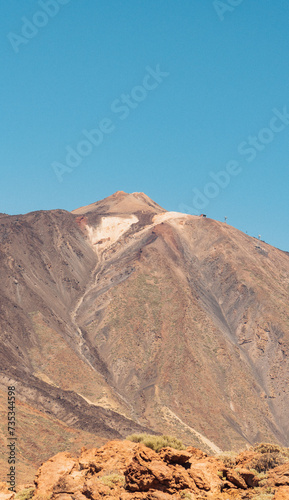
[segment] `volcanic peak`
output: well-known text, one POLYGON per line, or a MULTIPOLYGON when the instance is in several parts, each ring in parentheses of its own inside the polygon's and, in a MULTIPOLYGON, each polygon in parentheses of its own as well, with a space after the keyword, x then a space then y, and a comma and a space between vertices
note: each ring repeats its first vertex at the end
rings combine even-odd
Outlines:
POLYGON ((100 214, 108 214, 113 213, 124 214, 140 212, 157 214, 166 211, 145 194, 141 192, 127 193, 118 190, 117 192, 102 200, 72 211, 72 213, 77 215, 90 213, 91 212, 97 212, 100 214))

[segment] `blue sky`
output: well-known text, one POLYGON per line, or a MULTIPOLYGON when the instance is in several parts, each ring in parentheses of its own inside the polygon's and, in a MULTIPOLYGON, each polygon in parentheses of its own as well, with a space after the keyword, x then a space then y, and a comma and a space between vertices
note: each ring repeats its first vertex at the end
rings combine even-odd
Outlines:
POLYGON ((288 220, 289 116, 289 0, 181 0, 19 0, 0 3, 1 68, 1 183, 0 212, 13 214, 58 208, 70 210, 106 197, 118 190, 129 192, 142 191, 168 210, 201 213, 218 220, 228 217, 228 223, 281 249, 289 250, 288 220))

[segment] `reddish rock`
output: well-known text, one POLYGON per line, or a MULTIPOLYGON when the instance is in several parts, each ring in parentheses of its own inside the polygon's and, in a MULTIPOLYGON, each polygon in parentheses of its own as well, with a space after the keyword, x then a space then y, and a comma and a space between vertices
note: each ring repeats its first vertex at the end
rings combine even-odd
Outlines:
POLYGON ((251 488, 256 487, 258 487, 259 483, 259 480, 255 473, 254 473, 249 470, 244 468, 240 469, 238 467, 238 473, 242 478, 245 482, 247 486, 251 488))
MULTIPOLYGON (((120 494, 119 500, 182 500, 182 497, 178 494, 171 494, 173 495, 160 491, 149 491, 145 493, 135 493, 125 492, 120 494)), ((191 500, 193 500, 196 498, 192 493, 191 496, 191 500)))
MULTIPOLYGON (((130 464, 125 471, 126 483, 126 489, 133 492, 140 491, 158 490, 167 492, 168 493, 174 493, 179 490, 189 488, 196 490, 195 485, 187 471, 180 465, 176 465, 174 466, 164 463, 160 455, 142 445, 138 445, 134 455, 130 464)), ((173 453, 169 454, 172 458, 173 453)))
POLYGON ((194 447, 189 447, 185 450, 191 455, 191 460, 199 460, 207 457, 208 455, 204 452, 194 447))
POLYGON ((230 469, 225 472, 227 480, 239 488, 243 489, 247 489, 247 485, 245 481, 241 475, 240 476, 239 472, 233 469, 230 469))
POLYGON ((43 496, 53 492, 54 488, 62 481, 66 481, 68 478, 68 476, 78 465, 77 461, 67 452, 61 452, 56 455, 50 459, 46 462, 40 467, 35 480, 35 484, 37 488, 37 493, 39 496, 43 495, 43 496))
POLYGON ((270 485, 281 486, 289 486, 289 461, 284 464, 277 467, 276 467, 270 471, 268 475, 269 479, 269 483, 270 485))
POLYGON ((167 463, 170 464, 180 464, 180 465, 184 464, 189 461, 189 460, 192 456, 192 454, 188 451, 176 450, 170 447, 166 447, 161 450, 159 454, 159 457, 167 463))
POLYGON ((80 468, 83 469, 88 469, 92 472, 96 473, 105 470, 112 470, 116 469, 121 472, 125 470, 133 455, 135 448, 139 445, 130 441, 115 440, 107 442, 105 445, 98 449, 82 450, 79 460, 80 468))
MULTIPOLYGON (((191 454, 188 450, 182 451, 167 448, 158 453, 139 443, 134 443, 127 441, 112 441, 98 449, 82 450, 78 460, 74 458, 68 453, 60 453, 49 460, 40 467, 35 483, 37 487, 34 498, 44 498, 48 496, 53 500, 100 500, 104 499, 109 500, 181 500, 190 496, 192 500, 200 499, 215 500, 239 500, 253 498, 254 494, 254 487, 258 486, 258 478, 247 468, 227 469, 220 460, 196 453, 191 454)), ((275 500, 284 500, 289 489, 289 463, 277 467, 270 472, 271 485, 276 491, 275 500)), ((13 495, 7 496, 7 491, 0 492, 0 500, 13 500, 13 495)), ((262 493, 262 489, 258 487, 258 493, 262 493)))
POLYGON ((288 486, 284 486, 280 488, 279 488, 275 494, 273 498, 273 500, 288 500, 289 498, 289 488, 288 486))
POLYGON ((242 452, 236 457, 236 464, 238 467, 249 468, 250 468, 250 464, 253 459, 258 458, 262 455, 259 453, 257 453, 252 450, 246 450, 242 452))
POLYGON ((12 500, 14 497, 14 493, 8 490, 8 488, 7 483, 1 482, 0 485, 0 499, 3 500, 12 500))
POLYGON ((213 493, 217 493, 221 491, 222 487, 222 482, 218 474, 218 465, 215 460, 211 461, 207 458, 202 461, 191 465, 191 468, 187 471, 198 489, 213 493))
POLYGON ((167 485, 173 480, 173 475, 171 470, 168 465, 164 464, 156 453, 151 450, 140 447, 135 453, 130 465, 128 467, 125 472, 126 482, 126 486, 129 491, 147 491, 151 489, 162 489, 162 485, 167 484, 167 485))
POLYGON ((113 491, 106 485, 101 483, 101 482, 97 476, 88 479, 85 483, 83 487, 82 492, 87 500, 87 498, 88 498, 92 500, 99 500, 103 498, 104 497, 107 499, 111 497, 111 495, 116 493, 117 488, 113 491))

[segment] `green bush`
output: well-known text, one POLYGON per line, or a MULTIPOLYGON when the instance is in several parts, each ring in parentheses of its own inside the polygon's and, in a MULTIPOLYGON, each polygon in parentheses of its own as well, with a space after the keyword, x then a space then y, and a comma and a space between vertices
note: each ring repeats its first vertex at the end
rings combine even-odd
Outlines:
POLYGON ((32 499, 35 489, 34 487, 29 487, 31 488, 27 488, 23 490, 22 490, 16 494, 15 499, 20 500, 28 500, 32 499))
POLYGON ((182 442, 178 439, 174 437, 166 435, 158 436, 146 434, 134 434, 126 437, 127 440, 138 443, 142 443, 149 448, 153 449, 154 451, 159 452, 162 448, 169 447, 179 450, 184 450, 185 448, 182 442))

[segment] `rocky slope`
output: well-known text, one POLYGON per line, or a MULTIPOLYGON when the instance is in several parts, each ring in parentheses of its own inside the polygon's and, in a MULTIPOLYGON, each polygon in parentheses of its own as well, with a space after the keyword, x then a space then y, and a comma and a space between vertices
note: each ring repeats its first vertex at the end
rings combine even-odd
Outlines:
MULTIPOLYGON (((131 432, 147 430, 178 435, 186 444, 196 445, 209 452, 238 448, 263 440, 289 445, 289 391, 288 387, 289 369, 289 255, 251 237, 227 225, 210 219, 165 211, 142 193, 127 194, 119 192, 106 199, 70 213, 62 210, 36 212, 19 216, 0 215, 0 367, 1 423, 5 420, 7 385, 15 384, 21 417, 18 422, 19 446, 24 471, 31 470, 51 455, 49 438, 53 426, 62 436, 59 450, 76 449, 83 435, 83 443, 92 446, 95 439, 98 446, 108 439, 124 437, 131 432), (41 435, 45 436, 47 447, 35 456, 39 440, 26 423, 32 412, 41 435)), ((3 461, 5 456, 6 423, 2 427, 3 461)))

